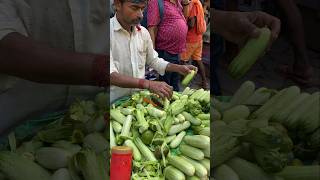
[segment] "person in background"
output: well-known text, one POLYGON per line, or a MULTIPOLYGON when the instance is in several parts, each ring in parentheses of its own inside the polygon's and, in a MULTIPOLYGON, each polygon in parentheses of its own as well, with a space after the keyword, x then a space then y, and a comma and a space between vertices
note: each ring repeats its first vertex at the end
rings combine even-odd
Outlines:
MULTIPOLYGON (((173 64, 180 64, 180 59, 179 55, 185 50, 186 44, 186 40, 188 29, 186 18, 188 17, 190 0, 164 0, 164 12, 163 19, 160 19, 159 9, 157 0, 150 0, 148 3, 147 24, 149 32, 150 33, 154 48, 158 52, 160 57, 173 64)), ((175 91, 179 91, 180 77, 178 73, 172 72, 167 72, 162 76, 160 76, 160 80, 164 81, 171 85, 175 91)))
POLYGON ((287 65, 283 65, 279 67, 279 71, 286 76, 291 79, 298 83, 303 85, 307 85, 312 84, 313 68, 310 63, 307 52, 303 22, 301 14, 296 4, 293 0, 275 0, 276 5, 277 4, 281 11, 285 16, 288 27, 288 31, 290 36, 290 39, 292 43, 294 55, 294 61, 292 66, 287 65))
POLYGON ((200 72, 202 80, 201 87, 205 88, 206 90, 208 87, 208 83, 206 77, 205 69, 202 61, 203 35, 205 33, 206 29, 206 23, 204 17, 204 10, 200 1, 201 0, 191 0, 189 7, 190 10, 188 20, 188 27, 189 29, 187 34, 186 49, 181 55, 181 60, 183 63, 187 63, 190 59, 196 62, 200 72))
POLYGON ((203 36, 203 42, 206 43, 210 43, 210 0, 205 0, 204 3, 203 7, 204 11, 205 19, 207 28, 206 31, 203 36))
POLYGON ((145 77, 145 66, 147 64, 153 68, 159 73, 163 75, 166 72, 175 72, 179 74, 185 75, 192 70, 197 70, 196 66, 188 65, 180 65, 168 62, 161 58, 159 58, 157 52, 154 50, 152 41, 149 33, 147 29, 139 25, 143 17, 143 11, 147 4, 147 0, 115 0, 116 14, 110 21, 110 40, 111 44, 110 63, 110 81, 111 85, 110 90, 110 98, 111 102, 121 97, 129 95, 138 89, 147 89, 157 94, 161 97, 170 99, 172 95, 172 87, 162 81, 152 81, 144 79, 145 77))

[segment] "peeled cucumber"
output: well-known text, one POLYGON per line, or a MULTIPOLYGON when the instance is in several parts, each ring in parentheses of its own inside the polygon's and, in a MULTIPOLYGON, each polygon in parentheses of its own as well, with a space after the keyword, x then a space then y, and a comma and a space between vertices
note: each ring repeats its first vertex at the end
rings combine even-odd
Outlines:
POLYGON ((271 32, 267 27, 259 29, 260 33, 260 34, 258 38, 253 38, 249 39, 243 48, 240 52, 233 60, 229 66, 228 69, 229 72, 232 77, 238 79, 242 77, 251 67, 257 60, 262 53, 264 52, 267 47, 269 40, 270 40, 271 32))
POLYGON ((228 166, 224 164, 223 164, 219 166, 214 170, 214 178, 218 179, 219 180, 240 180, 239 177, 235 171, 228 166))
POLYGON ((192 70, 191 71, 188 75, 186 75, 182 82, 183 87, 184 86, 187 86, 191 81, 194 77, 196 73, 196 71, 192 70))

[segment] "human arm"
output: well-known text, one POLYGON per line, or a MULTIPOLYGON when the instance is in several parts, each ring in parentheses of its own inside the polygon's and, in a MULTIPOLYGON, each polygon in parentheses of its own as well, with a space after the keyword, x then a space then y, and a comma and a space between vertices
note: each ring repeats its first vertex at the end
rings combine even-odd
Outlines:
POLYGON ((192 70, 197 71, 197 67, 196 67, 192 65, 181 65, 170 63, 167 66, 166 71, 171 72, 176 72, 182 75, 186 75, 190 73, 191 71, 192 70))
POLYGON ((171 87, 167 84, 165 82, 151 81, 143 79, 137 78, 122 74, 120 74, 117 66, 115 65, 114 60, 112 55, 112 51, 111 50, 110 57, 110 84, 116 86, 124 88, 132 88, 147 89, 154 93, 159 95, 160 97, 164 97, 171 98, 172 94, 172 87, 171 87))
MULTIPOLYGON (((68 52, 63 50, 52 48, 42 43, 36 41, 19 33, 13 32, 5 36, 0 42, 0 71, 1 73, 10 75, 36 82, 43 83, 74 84, 72 85, 96 85, 95 79, 93 78, 94 70, 93 68, 96 55, 93 54, 68 52)), ((109 78, 106 72, 103 77, 107 82, 109 78)), ((105 66, 110 63, 104 62, 105 66)))
POLYGON ((124 88, 132 88, 147 89, 163 98, 165 97, 170 99, 172 95, 172 87, 170 86, 164 82, 157 81, 153 81, 142 79, 135 78, 125 75, 120 74, 116 72, 112 72, 110 75, 110 77, 111 85, 112 85, 124 88))
POLYGON ((190 8, 191 0, 182 0, 183 13, 185 18, 188 19, 189 17, 190 8))

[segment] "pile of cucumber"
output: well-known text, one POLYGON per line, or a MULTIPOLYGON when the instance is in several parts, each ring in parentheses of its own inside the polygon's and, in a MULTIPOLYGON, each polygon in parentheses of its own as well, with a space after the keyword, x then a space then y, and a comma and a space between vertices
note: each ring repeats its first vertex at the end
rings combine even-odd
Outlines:
POLYGON ((155 95, 147 91, 138 92, 134 94, 126 101, 117 106, 114 105, 110 112, 111 119, 110 126, 110 142, 111 148, 114 146, 130 146, 133 150, 133 158, 132 179, 140 180, 161 179, 177 180, 192 179, 209 179, 210 163, 210 92, 203 89, 195 90, 188 87, 182 92, 174 92, 171 99, 160 99, 153 101, 155 95))
POLYGON ((246 80, 228 101, 222 100, 221 97, 213 97, 212 102, 212 113, 213 141, 211 141, 213 149, 213 160, 214 176, 216 180, 233 179, 237 180, 264 179, 283 179, 287 180, 304 179, 313 180, 320 178, 320 168, 319 164, 320 152, 320 92, 307 93, 301 91, 299 87, 293 86, 278 90, 270 89, 264 87, 256 88, 254 83, 246 80))

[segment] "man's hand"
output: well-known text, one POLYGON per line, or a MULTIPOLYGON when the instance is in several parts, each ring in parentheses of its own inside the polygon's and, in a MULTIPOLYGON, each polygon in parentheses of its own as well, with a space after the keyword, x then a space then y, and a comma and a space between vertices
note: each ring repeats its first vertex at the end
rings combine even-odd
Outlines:
POLYGON ((196 67, 192 65, 179 65, 179 68, 177 72, 183 75, 187 75, 187 74, 191 73, 191 70, 197 71, 198 70, 197 67, 196 67))
POLYGON ((161 98, 165 98, 165 97, 169 99, 171 99, 172 95, 173 88, 166 83, 165 82, 155 81, 149 81, 149 87, 148 89, 152 92, 159 95, 161 98))
POLYGON ((191 70, 197 71, 198 70, 197 67, 196 67, 192 65, 180 65, 169 63, 166 69, 166 71, 172 72, 176 72, 182 75, 185 75, 191 72, 191 70))
POLYGON ((243 45, 247 40, 249 38, 254 38, 258 37, 260 33, 257 28, 261 28, 267 26, 271 31, 271 39, 269 45, 270 46, 273 41, 277 38, 281 27, 281 23, 279 19, 266 13, 260 11, 252 12, 228 12, 224 11, 214 10, 213 17, 213 25, 214 31, 223 36, 227 40, 235 43, 239 45, 243 45))

